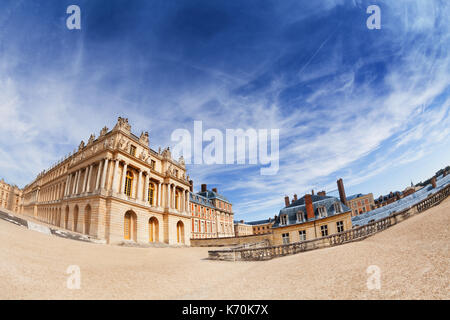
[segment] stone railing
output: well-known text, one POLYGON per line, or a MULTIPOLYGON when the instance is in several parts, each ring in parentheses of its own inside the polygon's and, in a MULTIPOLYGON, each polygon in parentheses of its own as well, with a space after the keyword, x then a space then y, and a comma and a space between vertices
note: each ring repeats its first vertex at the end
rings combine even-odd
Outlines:
POLYGON ((269 246, 254 248, 231 248, 223 250, 213 250, 208 252, 209 259, 216 260, 239 261, 255 261, 268 260, 277 257, 294 254, 306 251, 339 245, 350 242, 362 240, 370 236, 386 229, 406 219, 415 214, 420 213, 440 203, 449 196, 450 192, 450 185, 416 204, 410 208, 394 213, 387 217, 343 232, 316 239, 275 246, 269 246))

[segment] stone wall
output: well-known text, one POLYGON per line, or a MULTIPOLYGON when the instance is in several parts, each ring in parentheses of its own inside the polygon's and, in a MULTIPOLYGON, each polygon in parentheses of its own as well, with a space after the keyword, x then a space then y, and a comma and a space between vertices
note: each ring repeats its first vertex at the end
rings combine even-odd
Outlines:
POLYGON ((253 235, 237 237, 212 238, 206 239, 191 239, 190 242, 191 246, 196 247, 215 247, 230 246, 234 246, 246 244, 250 244, 259 242, 268 241, 269 245, 273 244, 273 233, 267 233, 269 234, 253 235))

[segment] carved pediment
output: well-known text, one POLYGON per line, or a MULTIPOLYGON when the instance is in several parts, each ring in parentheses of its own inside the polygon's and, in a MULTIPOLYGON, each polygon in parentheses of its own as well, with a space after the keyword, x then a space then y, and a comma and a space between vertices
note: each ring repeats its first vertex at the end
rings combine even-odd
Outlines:
POLYGON ((80 144, 79 143, 78 151, 81 151, 85 146, 85 144, 83 140, 82 140, 80 144))
POLYGON ((118 120, 113 130, 123 130, 129 132, 131 131, 131 125, 129 125, 128 120, 128 118, 126 118, 118 117, 118 120))
POLYGON ((108 130, 108 129, 106 126, 102 128, 100 132, 100 137, 101 137, 107 134, 108 130))
POLYGON ((88 141, 87 145, 89 145, 93 143, 95 139, 95 135, 93 134, 91 134, 88 141))
POLYGON ((170 147, 168 147, 162 151, 162 156, 166 159, 171 159, 171 154, 170 147))

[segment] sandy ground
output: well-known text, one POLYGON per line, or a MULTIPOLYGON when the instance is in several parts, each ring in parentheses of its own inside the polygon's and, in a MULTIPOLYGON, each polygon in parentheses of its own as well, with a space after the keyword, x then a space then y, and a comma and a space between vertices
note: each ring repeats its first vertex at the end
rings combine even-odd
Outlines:
POLYGON ((208 248, 134 248, 86 243, 46 235, 26 229, 4 221, 0 221, 0 299, 316 299, 450 299, 449 245, 450 198, 444 203, 366 240, 332 248, 323 249, 275 259, 263 262, 223 262, 206 260, 208 248), (66 272, 69 265, 79 265, 81 272, 81 289, 68 289, 66 284, 69 276, 66 272), (381 269, 380 289, 368 290, 366 280, 371 276, 366 271, 369 265, 376 265, 381 269))

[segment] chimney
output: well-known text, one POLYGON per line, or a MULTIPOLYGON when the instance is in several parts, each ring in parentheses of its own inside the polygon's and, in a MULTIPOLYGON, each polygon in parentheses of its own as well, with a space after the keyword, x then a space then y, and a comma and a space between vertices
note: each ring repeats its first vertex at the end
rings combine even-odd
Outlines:
POLYGON ((343 181, 341 177, 338 181, 337 179, 337 184, 339 192, 340 199, 343 204, 346 205, 347 205, 346 196, 343 181))
POLYGON ((299 200, 297 198, 297 194, 294 194, 293 198, 294 196, 294 201, 295 201, 299 200))
POLYGON ((218 193, 217 188, 212 188, 212 191, 216 193, 218 193))
POLYGON ((320 196, 326 196, 326 191, 320 191, 320 193, 319 191, 317 195, 320 196))
POLYGON ((314 195, 315 195, 314 192, 313 188, 311 194, 314 195))
POLYGON ((284 200, 285 198, 285 205, 286 207, 289 206, 290 202, 289 204, 289 196, 285 196, 284 200))
POLYGON ((435 188, 436 188, 436 177, 433 177, 431 180, 432 187, 435 188))
POLYGON ((206 184, 202 184, 201 187, 201 192, 206 192, 207 190, 207 185, 206 184))
POLYGON ((312 198, 310 194, 306 194, 304 197, 306 210, 307 215, 307 219, 310 219, 315 217, 314 212, 312 201, 312 198))
POLYGON ((241 221, 239 222, 243 224, 244 222, 244 220, 239 220, 241 221))
POLYGON ((189 180, 189 182, 190 188, 189 186, 190 192, 193 192, 193 180, 189 180))

